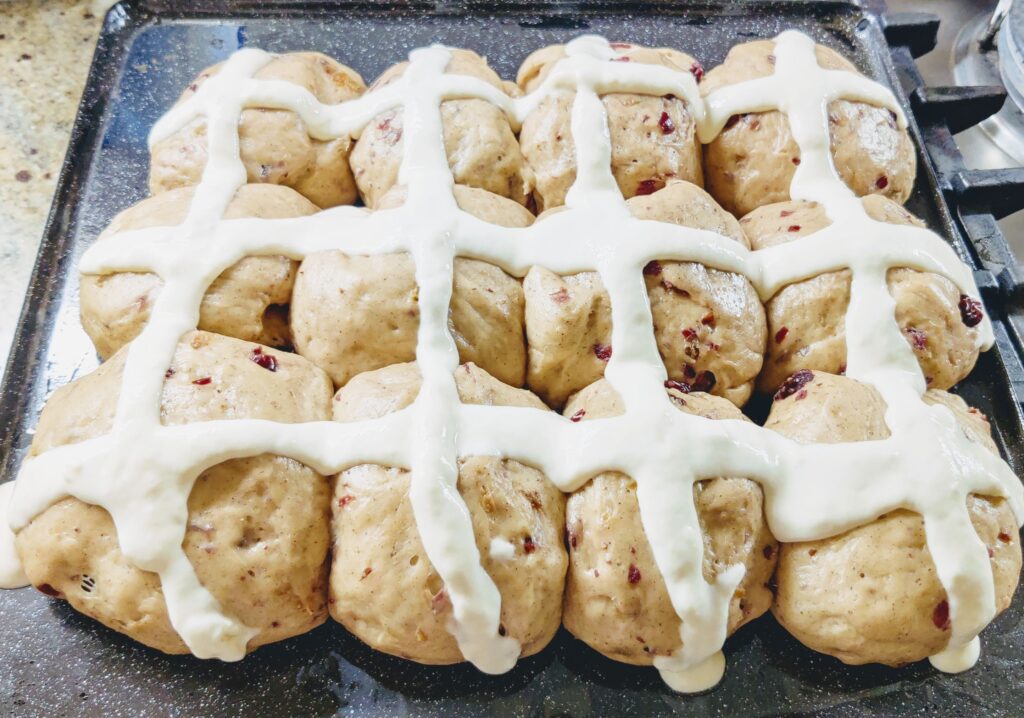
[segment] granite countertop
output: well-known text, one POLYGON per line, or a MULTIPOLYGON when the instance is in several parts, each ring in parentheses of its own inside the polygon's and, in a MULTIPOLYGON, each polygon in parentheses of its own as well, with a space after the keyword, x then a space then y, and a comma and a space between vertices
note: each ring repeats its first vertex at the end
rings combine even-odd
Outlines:
POLYGON ((5 364, 64 155, 102 21, 111 0, 22 0, 0 3, 0 128, 0 269, 6 279, 0 283, 0 374, 5 364))

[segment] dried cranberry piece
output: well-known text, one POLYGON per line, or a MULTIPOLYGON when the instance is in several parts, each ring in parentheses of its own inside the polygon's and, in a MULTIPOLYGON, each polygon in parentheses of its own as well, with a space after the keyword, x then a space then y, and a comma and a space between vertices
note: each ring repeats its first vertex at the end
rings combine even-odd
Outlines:
POLYGON ((263 368, 272 372, 276 372, 278 365, 276 358, 273 356, 268 354, 264 354, 261 347, 257 346, 252 351, 250 355, 250 360, 252 361, 262 368, 263 368))
POLYGON ((629 49, 633 47, 632 43, 618 42, 610 42, 609 45, 612 49, 619 49, 617 50, 629 49))
POLYGON ((948 601, 942 600, 934 609, 932 617, 933 624, 939 629, 944 631, 950 629, 951 625, 948 601))
POLYGON ((175 375, 176 371, 172 368, 168 368, 165 373, 165 379, 169 379, 175 375))
POLYGON ((711 392, 717 382, 715 375, 709 371, 703 371, 698 374, 692 386, 692 391, 705 392, 711 392))
POLYGON ((788 232, 797 232, 801 230, 801 226, 799 225, 790 225, 787 229, 788 232))
POLYGON ((586 413, 585 409, 579 409, 570 417, 570 421, 576 423, 582 420, 586 413))
POLYGON ((556 303, 560 304, 564 303, 568 301, 570 297, 568 290, 564 287, 550 294, 551 299, 556 303))
POLYGON ((789 331, 787 327, 783 326, 776 333, 774 338, 776 343, 782 343, 785 339, 789 331))
POLYGON ((663 111, 661 114, 659 121, 659 125, 663 134, 666 135, 673 133, 675 130, 675 125, 672 119, 667 112, 663 111))
POLYGON ((212 378, 207 376, 193 380, 192 384, 199 386, 203 386, 208 385, 212 382, 212 378))
POLYGON ((528 535, 523 538, 523 545, 525 553, 529 554, 533 553, 536 549, 536 545, 534 541, 531 536, 528 535))
POLYGON ((653 179, 648 179, 639 182, 636 191, 636 195, 650 195, 659 189, 657 180, 653 179))
POLYGON ((61 597, 61 592, 56 589, 48 583, 42 583, 44 584, 35 585, 35 589, 46 595, 52 597, 61 597))
POLYGON ((706 326, 714 326, 716 321, 715 316, 713 311, 709 311, 701 320, 701 323, 706 326))
POLYGON ((958 305, 963 323, 968 327, 973 327, 979 324, 983 318, 983 311, 982 304, 977 300, 965 294, 961 294, 958 305))
POLYGON ((640 571, 634 564, 630 564, 628 570, 628 582, 633 585, 639 583, 642 577, 640 571))
POLYGON ((612 355, 612 346, 598 343, 592 346, 592 348, 595 355, 598 359, 605 362, 609 361, 612 355))
POLYGON ((915 349, 920 350, 926 349, 927 345, 927 334, 923 331, 917 329, 913 327, 908 327, 904 330, 910 339, 915 349))
POLYGON ((790 216, 794 213, 794 210, 782 210, 779 216, 783 218, 790 216))
POLYGON ((885 189, 889 183, 888 176, 882 175, 877 178, 875 184, 876 188, 880 190, 885 189))
POLYGON ((668 389, 673 389, 682 393, 690 393, 692 387, 689 384, 669 379, 664 382, 664 387, 668 389))
POLYGON ((577 547, 578 539, 577 535, 571 528, 567 527, 567 536, 568 542, 571 547, 575 549, 577 547))
POLYGON ((792 165, 799 166, 801 163, 801 159, 799 157, 795 157, 791 158, 792 165))
POLYGON ((999 540, 1004 543, 1009 543, 1011 540, 1011 535, 1006 532, 1001 532, 997 535, 999 540))
POLYGON ((684 328, 681 333, 683 337, 686 341, 693 341, 697 339, 697 333, 694 329, 690 328, 684 328))
POLYGON ((695 60, 690 66, 689 70, 696 80, 697 82, 701 81, 705 73, 704 67, 700 62, 695 60))
POLYGON ((775 394, 773 399, 776 401, 782 400, 801 390, 808 383, 813 380, 815 374, 810 370, 804 369, 796 372, 786 379, 775 394))
POLYGON ((629 57, 623 56, 619 56, 621 57, 613 58, 612 61, 617 62, 629 62, 631 61, 629 57))
POLYGON ((338 504, 339 508, 343 508, 356 499, 354 495, 346 494, 338 499, 338 504))
POLYGON ((663 267, 657 260, 652 260, 643 268, 643 274, 647 276, 656 276, 661 274, 663 267))

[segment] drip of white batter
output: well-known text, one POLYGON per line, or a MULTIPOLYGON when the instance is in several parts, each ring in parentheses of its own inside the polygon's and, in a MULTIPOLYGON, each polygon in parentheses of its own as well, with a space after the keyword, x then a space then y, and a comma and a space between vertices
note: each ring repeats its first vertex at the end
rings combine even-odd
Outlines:
MULTIPOLYGON (((721 679, 729 602, 744 568, 728 567, 710 585, 702 577, 703 544, 692 496, 693 482, 720 476, 746 476, 763 484, 769 525, 780 541, 803 541, 833 536, 900 506, 922 513, 939 577, 949 597, 953 629, 948 649, 932 660, 941 670, 961 670, 977 659, 977 634, 995 613, 994 591, 987 555, 970 524, 965 504, 968 493, 1007 497, 1019 521, 1024 520, 1024 490, 1005 462, 966 438, 947 409, 924 405, 921 373, 896 324, 884 273, 891 266, 941 273, 972 297, 979 296, 969 270, 942 239, 926 230, 874 222, 839 179, 828 154, 827 104, 836 98, 864 101, 903 114, 890 92, 857 74, 818 69, 811 40, 789 31, 776 38, 776 74, 718 90, 703 102, 690 73, 613 61, 618 55, 601 37, 578 37, 536 91, 514 100, 476 78, 442 74, 449 52, 440 46, 413 52, 404 77, 351 103, 327 106, 293 84, 252 78, 272 57, 257 50, 242 50, 154 127, 151 144, 199 118, 206 118, 209 160, 185 224, 109 236, 89 249, 80 266, 84 273, 155 272, 164 284, 145 331, 131 345, 114 430, 106 436, 54 449, 24 462, 10 511, 11 525, 19 529, 55 501, 69 495, 106 508, 114 518, 122 551, 131 562, 160 576, 173 626, 196 656, 241 659, 253 630, 226 616, 198 581, 182 549, 190 488, 200 472, 227 459, 270 453, 290 456, 327 475, 365 462, 413 469, 411 501, 427 555, 444 582, 453 606, 452 630, 465 657, 487 673, 509 670, 520 653, 516 640, 498 635, 501 597, 480 563, 467 510, 455 487, 458 456, 501 455, 539 467, 562 491, 573 491, 599 471, 620 470, 636 479, 642 521, 673 606, 682 619, 680 650, 655 660, 667 683, 681 692, 707 689, 721 679), (205 289, 225 269, 246 255, 284 255, 297 259, 329 248, 360 255, 407 250, 416 262, 421 314, 417 355, 424 386, 413 406, 367 422, 288 424, 257 420, 224 420, 165 427, 158 424, 162 376, 181 334, 195 327, 205 289), (854 276, 846 322, 849 376, 875 385, 887 401, 890 438, 870 443, 800 445, 748 422, 704 420, 675 410, 661 388, 666 376, 654 338, 642 267, 651 259, 691 261, 746 275, 765 300, 785 284, 849 266, 854 276), (779 109, 786 113, 802 156, 790 194, 822 203, 834 224, 811 236, 755 254, 717 233, 631 218, 610 171, 610 140, 601 95, 610 91, 685 97, 703 141, 710 141, 732 114, 779 109), (625 403, 624 415, 580 424, 535 409, 461 405, 451 375, 459 360, 446 323, 454 256, 480 258, 521 277, 536 263, 563 274, 596 269, 612 300, 614 349, 605 374, 625 403), (222 221, 221 214, 245 176, 238 153, 237 117, 245 106, 294 110, 317 139, 353 135, 384 109, 403 108, 406 129, 400 179, 409 189, 405 206, 373 214, 344 206, 299 219, 222 221), (491 226, 457 209, 442 140, 439 106, 444 99, 479 97, 502 107, 515 127, 548 93, 575 91, 571 125, 577 150, 577 179, 567 198, 568 209, 524 230, 491 226)), ((1 534, 0 561, 15 562, 12 542, 1 534)), ((977 329, 979 347, 992 345, 988 318, 977 329)), ((491 556, 506 553, 492 541, 491 556)))

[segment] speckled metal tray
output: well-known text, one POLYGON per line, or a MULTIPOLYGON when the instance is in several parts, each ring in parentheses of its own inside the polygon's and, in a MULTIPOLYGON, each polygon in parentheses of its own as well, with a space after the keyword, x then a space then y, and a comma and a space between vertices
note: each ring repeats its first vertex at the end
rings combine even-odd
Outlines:
MULTIPOLYGON (((1024 705, 1024 608, 1019 601, 985 631, 983 660, 975 670, 956 676, 937 674, 926 662, 897 670, 874 667, 851 668, 801 647, 768 616, 741 630, 726 646, 729 668, 720 686, 704 695, 680 697, 663 686, 655 670, 629 667, 606 660, 562 631, 550 647, 503 677, 487 677, 466 666, 427 668, 373 652, 332 622, 302 637, 263 648, 236 665, 165 656, 142 647, 30 589, 0 592, 0 714, 21 716, 406 715, 468 716, 713 715, 1020 715, 1024 705)), ((76 261, 113 215, 146 195, 146 131, 197 72, 246 44, 276 51, 315 49, 331 54, 372 79, 414 47, 437 41, 478 50, 508 79, 531 50, 587 31, 638 43, 679 47, 713 67, 733 44, 796 27, 851 57, 864 72, 897 88, 906 73, 894 68, 873 0, 865 7, 825 0, 805 2, 483 4, 458 2, 341 3, 214 1, 175 4, 153 0, 123 3, 110 10, 101 36, 0 397, 0 464, 4 481, 15 475, 42 403, 54 388, 95 367, 96 359, 78 321, 76 261)), ((998 291, 985 292, 1000 344, 983 358, 960 392, 992 417, 1002 448, 1019 472, 1023 464, 1020 407, 1011 388, 1022 383, 1019 356, 1001 322, 998 291)), ((965 259, 981 269, 943 199, 942 183, 921 151, 919 181, 910 208, 949 239, 965 259)), ((985 287, 995 285, 984 270, 979 281, 985 287)), ((920 149, 923 137, 916 124, 911 128, 920 149)))

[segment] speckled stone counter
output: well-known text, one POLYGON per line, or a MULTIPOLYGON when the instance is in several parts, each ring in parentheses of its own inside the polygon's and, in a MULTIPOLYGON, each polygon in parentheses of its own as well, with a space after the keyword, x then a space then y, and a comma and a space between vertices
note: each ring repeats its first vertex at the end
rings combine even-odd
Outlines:
POLYGON ((0 373, 3 370, 61 165, 103 17, 111 2, 104 0, 38 0, 32 1, 0 2, 0 178, 0 280, 0 373))

